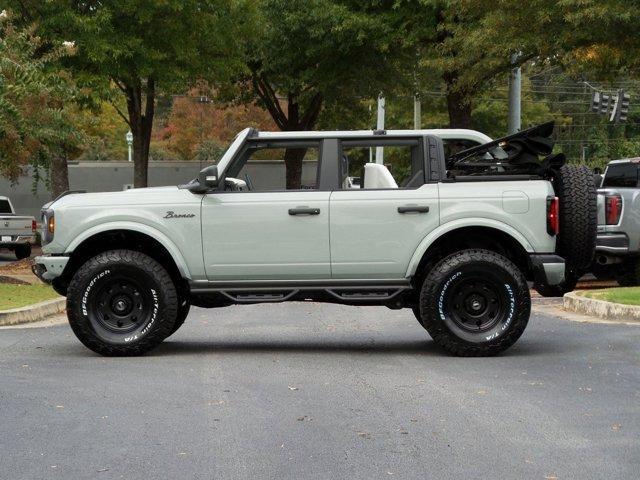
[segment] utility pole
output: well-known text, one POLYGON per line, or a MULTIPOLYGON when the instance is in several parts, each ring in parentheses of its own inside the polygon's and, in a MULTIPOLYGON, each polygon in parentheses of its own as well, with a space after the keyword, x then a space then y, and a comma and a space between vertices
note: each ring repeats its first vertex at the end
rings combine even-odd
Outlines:
MULTIPOLYGON (((385 98, 382 92, 379 93, 377 104, 377 124, 376 129, 380 131, 385 130, 385 98)), ((376 156, 375 161, 379 164, 383 164, 384 160, 384 147, 376 147, 376 156)))
POLYGON ((414 129, 416 130, 420 130, 421 128, 421 100, 419 94, 415 94, 414 97, 414 129))
MULTIPOLYGON (((521 129, 521 68, 519 67, 511 69, 509 85, 509 101, 508 124, 508 134, 513 134, 519 132, 521 129)), ((518 54, 514 54, 511 59, 513 65, 517 64, 518 54)))

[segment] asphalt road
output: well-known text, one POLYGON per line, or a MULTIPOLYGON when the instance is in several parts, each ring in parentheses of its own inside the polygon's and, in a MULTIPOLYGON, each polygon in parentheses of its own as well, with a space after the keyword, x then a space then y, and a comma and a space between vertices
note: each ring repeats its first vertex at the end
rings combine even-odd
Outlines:
POLYGON ((7 265, 16 261, 16 258, 14 253, 10 251, 4 250, 0 250, 0 266, 7 265))
POLYGON ((109 359, 96 356, 76 341, 66 324, 44 328, 0 329, 0 479, 371 479, 375 478, 456 479, 636 479, 640 470, 640 326, 575 323, 536 312, 527 331, 514 348, 498 358, 456 359, 439 352, 408 311, 311 304, 280 304, 234 307, 217 311, 194 309, 185 326, 154 353, 145 357, 109 359))

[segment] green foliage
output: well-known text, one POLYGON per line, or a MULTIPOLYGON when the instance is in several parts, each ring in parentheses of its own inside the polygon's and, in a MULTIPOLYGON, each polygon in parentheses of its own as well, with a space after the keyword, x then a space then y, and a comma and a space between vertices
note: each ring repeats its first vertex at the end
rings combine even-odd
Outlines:
POLYGON ((62 45, 45 47, 32 28, 19 29, 7 18, 0 18, 0 174, 12 180, 16 179, 27 164, 46 169, 53 158, 75 151, 84 137, 68 117, 73 104, 81 95, 69 73, 58 68, 58 61, 71 53, 62 45))

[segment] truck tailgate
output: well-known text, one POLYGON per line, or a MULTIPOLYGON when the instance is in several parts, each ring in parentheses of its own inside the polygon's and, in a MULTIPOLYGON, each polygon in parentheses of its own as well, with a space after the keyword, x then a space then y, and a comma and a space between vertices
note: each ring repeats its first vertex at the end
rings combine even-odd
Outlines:
POLYGON ((18 236, 29 236, 33 235, 32 226, 32 217, 12 216, 0 216, 0 241, 12 241, 8 237, 14 238, 18 236))

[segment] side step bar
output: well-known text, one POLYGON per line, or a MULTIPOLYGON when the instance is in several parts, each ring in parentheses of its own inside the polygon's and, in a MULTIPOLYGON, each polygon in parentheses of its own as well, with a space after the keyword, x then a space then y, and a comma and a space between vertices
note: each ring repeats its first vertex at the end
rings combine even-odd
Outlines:
POLYGON ((192 295, 207 298, 224 298, 228 302, 239 304, 269 303, 291 301, 304 301, 308 300, 361 305, 388 305, 392 303, 402 302, 402 294, 410 292, 413 288, 409 281, 386 281, 374 280, 350 281, 319 281, 315 282, 307 280, 295 282, 262 281, 258 282, 194 282, 190 285, 192 295))

